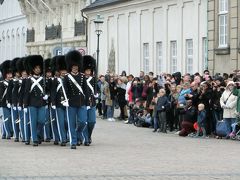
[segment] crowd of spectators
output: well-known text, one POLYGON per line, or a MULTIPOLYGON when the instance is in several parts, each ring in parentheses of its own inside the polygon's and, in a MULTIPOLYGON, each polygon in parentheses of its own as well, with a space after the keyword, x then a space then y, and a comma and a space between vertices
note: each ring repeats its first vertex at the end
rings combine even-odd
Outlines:
POLYGON ((212 77, 207 69, 203 74, 197 73, 193 75, 187 74, 183 75, 179 72, 171 74, 163 73, 160 75, 156 75, 152 72, 145 74, 142 70, 137 78, 131 74, 127 76, 124 70, 121 75, 117 75, 111 74, 108 70, 106 74, 99 77, 98 86, 99 96, 97 104, 98 115, 109 121, 115 121, 114 114, 114 110, 120 108, 120 113, 117 119, 122 120, 128 124, 133 124, 137 126, 153 128, 153 132, 159 132, 163 133, 172 132, 181 136, 204 137, 210 137, 222 138, 217 131, 219 121, 224 122, 226 134, 222 136, 226 138, 232 138, 236 137, 238 130, 238 123, 240 108, 240 99, 237 97, 240 96, 239 84, 240 80, 240 71, 235 71, 230 74, 225 73, 221 75, 218 73, 212 77))

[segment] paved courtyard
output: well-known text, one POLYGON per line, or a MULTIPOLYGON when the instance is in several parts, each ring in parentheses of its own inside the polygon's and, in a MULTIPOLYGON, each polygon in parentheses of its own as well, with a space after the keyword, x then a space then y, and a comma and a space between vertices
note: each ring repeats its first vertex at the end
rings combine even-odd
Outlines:
POLYGON ((0 140, 0 180, 28 180, 32 179, 37 180, 68 180, 91 179, 106 180, 115 179, 113 180, 138 179, 147 180, 172 179, 223 179, 225 180, 240 179, 240 141, 208 139, 182 138, 172 134, 152 133, 150 128, 137 128, 131 125, 127 125, 120 122, 107 122, 103 120, 98 120, 94 134, 93 143, 90 147, 81 146, 76 150, 72 150, 68 147, 53 146, 53 144, 45 143, 37 147, 23 145, 22 143, 14 143, 14 141, 0 140))

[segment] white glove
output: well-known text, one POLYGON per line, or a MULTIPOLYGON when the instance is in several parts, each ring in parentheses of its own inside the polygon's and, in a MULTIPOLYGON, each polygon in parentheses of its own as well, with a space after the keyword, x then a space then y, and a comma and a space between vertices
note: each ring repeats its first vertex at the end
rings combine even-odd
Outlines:
POLYGON ((9 102, 7 105, 7 108, 11 108, 11 104, 9 102))
POLYGON ((56 107, 55 104, 54 106, 53 104, 52 109, 54 109, 55 111, 56 107))
POLYGON ((96 98, 100 97, 99 96, 99 94, 97 93, 93 96, 96 98))
POLYGON ((26 108, 24 108, 24 112, 27 113, 28 109, 26 108))
POLYGON ((15 107, 14 105, 13 110, 15 110, 16 112, 17 108, 16 105, 15 107))
POLYGON ((43 98, 43 100, 47 100, 48 99, 48 95, 45 95, 43 98))
POLYGON ((64 101, 62 104, 64 105, 62 106, 69 107, 69 105, 68 101, 64 101))
POLYGON ((87 110, 88 110, 92 107, 89 106, 87 106, 87 110))
POLYGON ((21 111, 22 109, 22 107, 18 107, 18 110, 21 111))

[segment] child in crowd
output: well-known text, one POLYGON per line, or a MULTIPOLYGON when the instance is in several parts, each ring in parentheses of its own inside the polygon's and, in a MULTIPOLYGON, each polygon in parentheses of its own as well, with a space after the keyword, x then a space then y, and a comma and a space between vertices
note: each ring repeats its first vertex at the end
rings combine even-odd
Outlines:
POLYGON ((160 89, 158 95, 156 96, 158 96, 156 104, 157 117, 158 117, 159 130, 158 132, 168 133, 167 132, 167 126, 166 115, 166 111, 169 105, 169 103, 168 99, 166 95, 166 91, 164 89, 160 89))
POLYGON ((198 137, 200 134, 200 130, 201 130, 203 135, 202 136, 204 139, 206 136, 206 132, 205 128, 206 124, 205 126, 206 122, 206 113, 204 103, 203 105, 202 103, 198 105, 198 113, 197 122, 198 126, 196 136, 194 137, 198 137))

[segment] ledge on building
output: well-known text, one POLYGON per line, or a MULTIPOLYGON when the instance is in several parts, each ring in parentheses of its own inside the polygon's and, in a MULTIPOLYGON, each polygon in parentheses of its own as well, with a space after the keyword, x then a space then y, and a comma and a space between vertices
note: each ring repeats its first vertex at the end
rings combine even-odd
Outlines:
POLYGON ((215 49, 215 54, 218 55, 226 55, 230 54, 230 46, 221 48, 220 47, 215 49))

